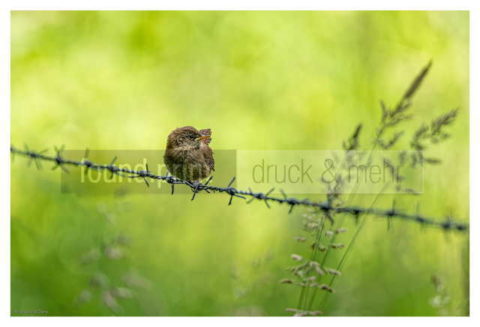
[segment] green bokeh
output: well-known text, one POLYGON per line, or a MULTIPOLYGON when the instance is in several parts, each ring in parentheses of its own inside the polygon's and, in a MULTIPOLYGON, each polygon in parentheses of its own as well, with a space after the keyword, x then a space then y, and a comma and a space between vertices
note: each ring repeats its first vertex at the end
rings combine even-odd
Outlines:
MULTIPOLYGON (((418 197, 396 195, 396 206, 412 213, 419 202, 423 213, 437 217, 452 215, 459 220, 468 221, 469 157, 469 16, 467 12, 16 12, 12 13, 11 126, 12 144, 39 150, 64 143, 69 149, 147 150, 164 148, 167 134, 176 127, 187 125, 213 129, 213 149, 267 150, 272 149, 338 149, 359 122, 365 124, 361 144, 368 150, 380 117, 379 99, 394 105, 418 71, 431 59, 433 68, 414 100, 412 121, 401 126, 410 133, 423 123, 451 109, 460 108, 459 118, 450 130, 452 138, 428 152, 443 159, 442 165, 429 167, 425 174, 424 193, 418 197)), ((286 315, 285 308, 295 307, 300 290, 277 282, 287 276, 291 253, 309 254, 306 245, 295 243, 294 237, 301 234, 301 208, 288 215, 286 207, 274 206, 269 211, 262 202, 248 205, 236 200, 228 207, 226 196, 201 194, 191 203, 189 195, 141 194, 81 196, 59 192, 60 172, 48 169, 36 171, 19 157, 12 164, 12 315, 22 315, 22 311, 47 310, 49 315, 286 315), (89 282, 94 275, 109 287, 125 287, 132 293, 128 298, 117 297, 117 306, 89 282), (120 234, 129 239, 128 245, 109 246, 120 234), (103 253, 123 250, 121 258, 109 258, 103 253), (90 290, 92 299, 81 304, 81 293, 90 290), (85 264, 86 256, 97 256, 101 258, 85 264)), ((389 231, 383 219, 370 218, 335 285, 337 290, 321 310, 330 315, 464 315, 468 313, 468 235, 448 234, 411 223, 394 222, 389 231), (430 279, 433 274, 442 279, 450 301, 440 309, 430 305, 436 294, 430 279)), ((394 197, 382 195, 376 205, 388 208, 394 197)), ((355 228, 353 221, 347 220, 346 242, 355 228)), ((367 204, 372 197, 359 196, 357 202, 367 204)), ((320 194, 311 200, 325 200, 320 194)))

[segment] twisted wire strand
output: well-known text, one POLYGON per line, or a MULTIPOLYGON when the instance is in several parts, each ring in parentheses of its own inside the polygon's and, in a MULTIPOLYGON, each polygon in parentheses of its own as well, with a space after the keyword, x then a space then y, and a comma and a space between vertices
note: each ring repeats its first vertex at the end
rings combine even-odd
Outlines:
POLYGON ((370 215, 390 219, 394 218, 402 220, 411 221, 424 225, 436 227, 446 230, 453 230, 463 232, 467 232, 469 228, 468 224, 456 221, 450 217, 440 220, 418 214, 411 214, 395 209, 365 208, 358 206, 346 206, 336 207, 327 201, 323 202, 315 202, 308 199, 299 199, 292 197, 288 197, 281 189, 282 197, 277 197, 270 195, 274 190, 274 187, 265 193, 259 192, 255 192, 249 188, 249 191, 232 188, 235 178, 234 176, 226 187, 208 185, 213 178, 211 177, 204 183, 194 183, 182 180, 169 175, 157 175, 150 172, 147 164, 144 170, 136 170, 118 167, 114 164, 116 156, 110 164, 98 164, 86 159, 89 150, 86 151, 85 158, 81 161, 77 161, 65 158, 62 155, 63 148, 55 148, 56 156, 50 156, 43 153, 47 150, 38 152, 30 150, 26 147, 24 151, 11 145, 10 150, 12 155, 16 154, 27 157, 36 164, 37 168, 40 168, 40 161, 54 162, 54 169, 59 167, 68 173, 68 171, 65 166, 85 167, 89 169, 100 171, 108 171, 112 174, 125 174, 133 178, 140 178, 144 180, 147 186, 149 186, 148 179, 155 180, 161 180, 171 185, 173 195, 174 191, 174 185, 179 184, 189 186, 193 193, 192 200, 194 200, 197 193, 204 191, 208 193, 213 192, 224 193, 230 195, 228 205, 231 205, 234 197, 245 199, 249 203, 255 200, 264 201, 268 208, 270 208, 269 202, 273 202, 290 205, 289 212, 290 214, 295 206, 299 206, 315 208, 325 212, 329 217, 331 213, 342 213, 350 215, 358 219, 359 215, 370 215))

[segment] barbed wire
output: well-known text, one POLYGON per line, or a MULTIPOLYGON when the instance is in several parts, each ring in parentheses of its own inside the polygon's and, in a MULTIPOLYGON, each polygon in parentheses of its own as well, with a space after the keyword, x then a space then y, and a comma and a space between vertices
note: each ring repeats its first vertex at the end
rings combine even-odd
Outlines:
POLYGON ((213 192, 224 193, 230 196, 228 205, 231 205, 234 197, 243 199, 250 203, 255 200, 262 201, 270 208, 269 202, 275 202, 281 204, 288 204, 290 214, 295 206, 316 208, 324 212, 328 218, 333 213, 342 213, 350 215, 358 219, 362 215, 371 215, 379 217, 387 218, 389 223, 392 218, 415 222, 424 225, 438 227, 444 230, 454 230, 462 232, 467 232, 469 228, 468 224, 456 221, 450 217, 440 220, 418 214, 410 214, 396 209, 394 205, 391 209, 370 208, 366 208, 358 206, 334 206, 329 201, 321 202, 315 202, 308 199, 299 199, 292 197, 288 197, 286 193, 279 189, 283 197, 276 197, 271 195, 275 188, 271 189, 265 193, 259 192, 255 192, 251 189, 245 190, 239 190, 232 186, 235 181, 235 177, 232 178, 226 187, 209 185, 212 179, 211 175, 205 183, 195 183, 179 179, 169 175, 157 175, 150 172, 146 163, 145 170, 134 170, 113 165, 118 157, 114 157, 110 164, 97 164, 87 159, 89 151, 85 151, 84 159, 81 161, 77 161, 65 158, 62 155, 64 147, 59 148, 55 147, 55 156, 50 156, 45 154, 46 150, 37 152, 30 150, 26 145, 23 151, 11 145, 10 151, 12 156, 16 154, 28 157, 30 158, 30 165, 33 161, 37 168, 41 168, 40 161, 47 161, 55 163, 52 169, 60 168, 66 172, 68 172, 67 166, 85 167, 89 169, 100 171, 109 171, 112 175, 120 175, 124 174, 132 178, 138 178, 143 179, 146 185, 150 185, 148 180, 161 180, 171 185, 171 193, 174 194, 174 185, 179 184, 189 186, 193 193, 191 200, 194 200, 197 194, 203 191, 207 193, 213 192))

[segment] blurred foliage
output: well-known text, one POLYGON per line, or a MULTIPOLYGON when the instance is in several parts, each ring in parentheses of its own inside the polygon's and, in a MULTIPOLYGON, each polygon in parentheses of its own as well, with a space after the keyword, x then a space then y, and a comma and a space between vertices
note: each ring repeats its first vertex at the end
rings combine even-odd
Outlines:
MULTIPOLYGON (((70 149, 163 149, 168 133, 176 127, 187 125, 213 129, 213 149, 338 149, 359 122, 365 124, 360 142, 368 150, 381 114, 379 99, 394 105, 419 70, 432 58, 434 67, 414 99, 413 120, 402 127, 411 132, 427 121, 451 109, 460 107, 459 119, 450 130, 453 137, 430 152, 444 161, 425 172, 424 194, 417 197, 396 195, 397 207, 412 212, 419 202, 422 214, 468 220, 469 158, 469 16, 467 12, 415 12, 12 12, 11 140, 17 147, 25 142, 34 150, 64 144, 70 149)), ((229 208, 223 195, 201 195, 192 203, 189 195, 139 194, 81 196, 59 192, 59 172, 46 169, 36 172, 18 157, 12 165, 12 243, 12 315, 23 315, 22 311, 47 310, 50 315, 288 315, 284 308, 296 306, 298 288, 279 284, 291 262, 290 254, 305 251, 293 238, 301 233, 301 209, 288 216, 286 207, 274 206, 269 211, 262 202, 248 205, 236 200, 229 208)), ((319 309, 330 315, 468 315, 468 236, 421 228, 413 223, 394 222, 389 231, 382 219, 371 219, 360 235, 327 306, 319 309)), ((393 196, 382 196, 376 205, 389 207, 393 196)), ((348 220, 344 237, 352 236, 354 221, 348 220)), ((357 199, 360 203, 370 203, 369 195, 357 199)))

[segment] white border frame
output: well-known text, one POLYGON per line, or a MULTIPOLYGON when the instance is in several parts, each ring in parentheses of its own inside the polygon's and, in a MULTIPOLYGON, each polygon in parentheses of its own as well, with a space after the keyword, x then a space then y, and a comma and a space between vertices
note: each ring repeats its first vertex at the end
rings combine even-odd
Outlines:
POLYGON ((474 8, 478 1, 453 1, 439 0, 435 1, 407 0, 388 2, 375 0, 326 2, 299 0, 289 2, 279 0, 275 1, 245 0, 237 3, 215 0, 203 1, 201 5, 193 0, 187 1, 180 0, 164 2, 140 0, 132 1, 95 1, 89 0, 65 2, 66 1, 43 1, 41 4, 31 1, 3 1, 0 5, 0 181, 0 319, 2 326, 13 325, 62 326, 67 323, 77 327, 86 323, 111 324, 122 324, 143 323, 149 325, 168 324, 194 324, 212 326, 255 324, 274 324, 279 326, 288 324, 317 325, 323 323, 329 323, 363 326, 396 326, 433 324, 437 327, 449 324, 479 325, 480 302, 478 293, 480 272, 478 260, 471 260, 477 257, 480 241, 476 219, 478 219, 480 191, 480 173, 472 168, 480 167, 480 156, 478 145, 480 141, 480 124, 479 93, 480 89, 478 60, 479 54, 480 10, 474 8), (470 291, 471 318, 460 317, 406 318, 347 318, 340 317, 290 318, 268 317, 263 318, 229 317, 180 318, 166 317, 128 318, 106 318, 102 317, 80 318, 30 317, 10 317, 10 156, 9 152, 10 136, 10 10, 188 10, 193 10, 351 10, 470 10, 470 98, 470 206, 471 243, 470 254, 470 291), (293 321, 289 319, 301 319, 293 321))

